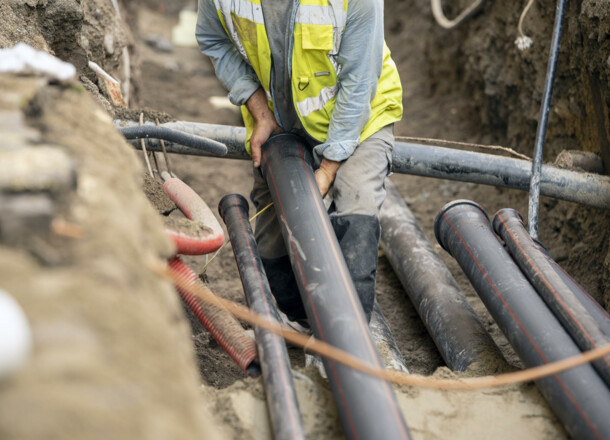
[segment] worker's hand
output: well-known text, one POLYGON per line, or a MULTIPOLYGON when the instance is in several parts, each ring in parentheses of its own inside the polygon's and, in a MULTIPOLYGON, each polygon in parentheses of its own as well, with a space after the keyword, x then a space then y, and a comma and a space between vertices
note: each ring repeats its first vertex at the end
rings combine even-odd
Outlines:
POLYGON ((330 187, 333 183, 335 179, 336 175, 341 163, 324 158, 321 163, 320 167, 315 171, 315 179, 321 195, 323 198, 327 194, 330 187))
POLYGON ((247 107, 254 120, 253 132, 250 141, 253 164, 257 169, 260 165, 261 155, 261 147, 268 139, 271 135, 283 131, 278 124, 273 113, 268 106, 266 95, 262 87, 259 87, 246 102, 247 107))
POLYGON ((282 131, 281 127, 277 123, 272 114, 270 118, 261 119, 255 122, 252 135, 250 139, 250 143, 252 155, 253 164, 257 169, 260 165, 261 155, 261 147, 268 139, 271 135, 282 131))

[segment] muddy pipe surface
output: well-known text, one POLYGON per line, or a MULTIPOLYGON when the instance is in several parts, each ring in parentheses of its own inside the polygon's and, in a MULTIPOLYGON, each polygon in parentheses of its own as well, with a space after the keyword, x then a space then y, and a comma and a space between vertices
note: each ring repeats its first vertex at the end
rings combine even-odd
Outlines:
MULTIPOLYGON (((534 367, 578 355, 581 351, 540 297, 493 233, 487 216, 479 205, 471 201, 461 200, 446 205, 437 216, 435 223, 435 234, 438 241, 458 262, 489 311, 526 367, 534 367)), ((537 386, 571 437, 582 439, 610 439, 610 391, 592 365, 588 364, 536 381, 537 386)))
MULTIPOLYGON (((582 350, 590 350, 610 343, 610 338, 601 330, 600 326, 569 287, 565 283, 545 256, 539 250, 538 246, 529 234, 519 213, 513 209, 502 209, 495 214, 493 221, 493 227, 495 231, 503 240, 510 255, 548 306, 582 350)), ((592 362, 594 366, 600 375, 610 387, 610 355, 592 362)))
POLYGON ((436 252, 397 190, 390 180, 386 180, 387 195, 380 213, 381 235, 381 245, 385 255, 398 277, 444 360, 452 370, 463 371, 472 363, 492 359, 502 359, 501 355, 451 274, 436 252))
MULTIPOLYGON (((364 313, 316 184, 311 164, 313 160, 310 151, 293 135, 284 133, 271 137, 262 148, 261 171, 269 187, 301 296, 310 324, 316 337, 353 355, 375 367, 383 368, 367 325, 364 313)), ((411 437, 390 384, 357 371, 324 357, 323 361, 345 433, 348 439, 402 439, 411 437)))
MULTIPOLYGON (((255 327, 255 333, 269 412, 276 440, 293 440, 305 439, 304 429, 296 394, 287 350, 283 338, 259 327, 255 327)), ((219 205, 219 212, 227 227, 242 283, 250 309, 263 316, 280 322, 280 318, 272 296, 248 217, 249 206, 245 198, 237 194, 224 196, 219 205)))
MULTIPOLYGON (((528 191, 532 168, 531 161, 510 158, 494 155, 421 144, 396 142, 393 152, 393 171, 397 173, 468 182, 528 191)), ((548 165, 542 165, 540 180, 540 193, 546 196, 578 203, 603 209, 610 209, 610 177, 596 174, 567 170, 548 165)), ((251 160, 245 149, 246 132, 245 128, 219 125, 187 122, 180 121, 161 125, 189 133, 204 136, 224 143, 229 148, 225 158, 251 160)), ((205 156, 216 156, 203 150, 199 150, 172 143, 166 143, 167 152, 205 156)), ((160 142, 155 139, 146 139, 146 148, 152 151, 161 151, 160 142)), ((133 121, 115 121, 115 125, 135 125, 133 121)), ((137 141, 131 141, 135 148, 140 148, 137 141)))

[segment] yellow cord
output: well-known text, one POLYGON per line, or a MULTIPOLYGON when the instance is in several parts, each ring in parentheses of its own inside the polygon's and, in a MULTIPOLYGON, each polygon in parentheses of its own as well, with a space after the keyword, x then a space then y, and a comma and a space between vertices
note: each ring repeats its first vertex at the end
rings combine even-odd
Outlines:
POLYGON ((252 217, 248 220, 251 222, 255 219, 261 214, 264 212, 274 204, 272 201, 270 204, 269 204, 258 212, 252 217))
MULTIPOLYGON (((206 263, 203 267, 199 274, 200 276, 204 274, 207 267, 216 257, 220 252, 230 241, 231 240, 227 240, 214 254, 206 263)), ((249 219, 249 222, 251 222, 255 219, 261 214, 273 205, 273 202, 272 202, 266 206, 249 219)))

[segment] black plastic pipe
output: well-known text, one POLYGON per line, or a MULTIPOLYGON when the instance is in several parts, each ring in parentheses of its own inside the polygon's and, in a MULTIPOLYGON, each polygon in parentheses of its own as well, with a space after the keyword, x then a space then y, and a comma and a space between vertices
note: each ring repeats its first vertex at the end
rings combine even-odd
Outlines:
POLYGON ((472 363, 501 357, 500 353, 453 277, 434 249, 391 181, 386 180, 387 195, 380 213, 381 235, 381 245, 385 255, 393 268, 445 362, 452 370, 463 371, 472 363))
MULTIPOLYGON (((598 323, 587 311, 584 306, 565 283, 544 255, 539 251, 538 246, 527 232, 520 214, 515 209, 502 209, 495 214, 493 221, 493 229, 503 240, 510 255, 548 306, 582 350, 590 350, 610 343, 610 339, 601 329, 598 323)), ((610 385, 610 356, 594 360, 593 364, 602 378, 610 385)))
MULTIPOLYGON (((393 169, 395 173, 415 175, 510 188, 528 191, 532 167, 531 162, 523 160, 481 153, 446 148, 438 146, 396 142, 393 154, 393 169)), ((542 195, 604 209, 610 209, 610 177, 558 168, 550 165, 542 165, 540 184, 540 191, 542 195)), ((251 160, 244 146, 246 135, 246 128, 218 125, 186 122, 162 124, 191 133, 205 136, 225 143, 229 150, 225 158, 251 160)), ((204 156, 215 156, 205 151, 193 149, 172 143, 166 143, 168 152, 204 156)), ((145 140, 147 149, 154 151, 161 151, 160 142, 154 138, 145 140)), ((131 121, 115 121, 116 125, 130 125, 135 123, 131 121)), ((134 148, 140 148, 138 142, 132 141, 134 148)))
POLYGON ((535 143, 530 183, 529 197, 528 220, 529 232, 532 238, 538 238, 538 224, 539 204, 541 172, 545 139, 546 135, 554 81, 562 33, 562 26, 565 10, 566 0, 557 0, 555 19, 554 26, 547 67, 547 71, 535 143))
MULTIPOLYGON (((313 159, 309 150, 293 135, 284 133, 271 137, 262 147, 261 170, 269 188, 304 306, 310 324, 316 337, 355 356, 374 367, 384 368, 376 350, 359 300, 317 186, 311 164, 313 159)), ((369 376, 329 359, 323 358, 324 364, 346 436, 350 439, 400 439, 411 438, 391 386, 388 382, 369 376)))
MULTIPOLYGON (((435 221, 435 233, 438 241, 458 262, 491 314, 526 367, 534 367, 581 354, 580 350, 553 314, 548 308, 493 233, 487 215, 475 202, 461 200, 450 203, 441 210, 435 221)), ((610 439, 610 390, 589 363, 536 381, 537 386, 570 435, 579 439, 610 439)))
MULTIPOLYGON (((269 412, 276 440, 306 439, 296 394, 287 350, 283 338, 259 327, 254 327, 269 412)), ((249 206, 245 198, 237 194, 224 196, 219 205, 219 212, 227 227, 242 283, 250 309, 265 317, 279 322, 280 318, 272 296, 248 217, 249 206)))
POLYGON ((596 300, 557 263, 552 259, 543 246, 539 244, 541 253, 543 252, 555 270, 562 279, 565 284, 570 288, 591 315, 598 323, 603 332, 608 336, 610 336, 610 315, 596 300))
POLYGON ((129 140, 134 139, 144 139, 151 138, 161 139, 180 144, 196 149, 200 149, 210 153, 216 156, 225 156, 228 151, 226 145, 217 141, 199 135, 191 134, 169 128, 165 126, 143 125, 144 126, 118 127, 118 129, 125 138, 129 140))

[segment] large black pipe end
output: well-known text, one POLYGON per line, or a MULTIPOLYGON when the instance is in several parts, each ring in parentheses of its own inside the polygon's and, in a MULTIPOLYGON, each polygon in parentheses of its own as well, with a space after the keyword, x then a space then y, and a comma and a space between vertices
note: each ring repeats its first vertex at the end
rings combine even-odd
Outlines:
POLYGON ((237 208, 243 211, 247 218, 249 211, 249 206, 248 202, 246 198, 239 194, 230 194, 223 197, 220 201, 218 207, 219 213, 222 219, 226 222, 226 215, 231 208, 237 208))
POLYGON ((301 137, 291 133, 280 133, 271 136, 261 147, 261 172, 266 180, 267 176, 268 163, 277 155, 283 161, 294 159, 295 160, 304 161, 311 166, 315 163, 311 152, 306 143, 301 137))
POLYGON ((435 236, 438 242, 444 250, 451 254, 447 244, 448 242, 448 233, 451 229, 451 224, 447 221, 448 217, 456 219, 463 215, 468 216, 482 216, 487 223, 490 223, 489 218, 483 208, 475 202, 464 199, 460 199, 448 203, 440 210, 435 219, 434 228, 435 236))

